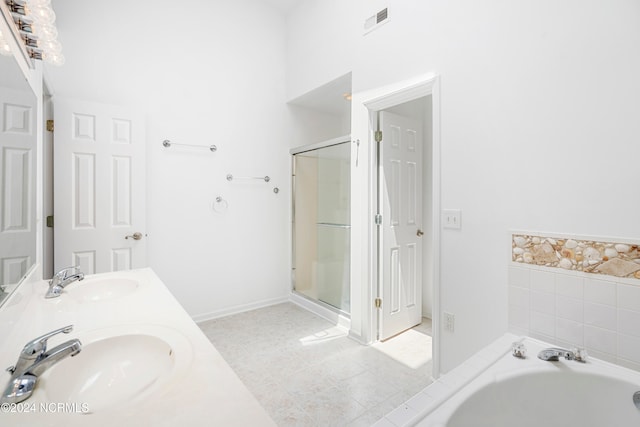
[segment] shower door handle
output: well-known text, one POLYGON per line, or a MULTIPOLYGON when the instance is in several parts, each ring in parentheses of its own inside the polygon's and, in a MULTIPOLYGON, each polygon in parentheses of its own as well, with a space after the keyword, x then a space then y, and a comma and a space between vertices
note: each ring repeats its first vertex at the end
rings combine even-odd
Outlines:
POLYGON ((418 237, 422 237, 424 234, 424 232, 420 229, 418 229, 416 234, 418 237))

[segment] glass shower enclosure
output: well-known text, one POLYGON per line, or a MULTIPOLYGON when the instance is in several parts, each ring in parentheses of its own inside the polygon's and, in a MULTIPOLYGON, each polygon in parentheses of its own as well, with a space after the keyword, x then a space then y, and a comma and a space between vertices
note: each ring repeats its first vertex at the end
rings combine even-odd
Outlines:
POLYGON ((292 181, 293 187, 292 238, 293 242, 292 267, 293 289, 295 293, 346 314, 350 313, 350 145, 348 136, 291 150, 292 158, 292 181))

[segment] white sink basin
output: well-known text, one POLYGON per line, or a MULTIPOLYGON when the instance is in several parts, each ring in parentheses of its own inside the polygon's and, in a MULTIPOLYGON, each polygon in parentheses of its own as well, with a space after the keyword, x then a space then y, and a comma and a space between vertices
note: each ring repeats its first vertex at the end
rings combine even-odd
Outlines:
POLYGON ((117 298, 131 294, 138 288, 139 284, 137 280, 126 278, 121 278, 115 277, 113 278, 87 279, 75 282, 67 287, 64 292, 70 297, 80 302, 97 302, 117 298))
POLYGON ((122 334, 123 327, 77 335, 83 344, 82 350, 77 356, 65 359, 52 367, 43 377, 39 385, 45 392, 47 401, 56 403, 64 402, 85 404, 90 414, 112 409, 122 409, 129 405, 147 398, 166 387, 190 365, 192 358, 192 347, 185 337, 172 329, 156 326, 139 326, 129 327, 132 331, 122 334), (121 333, 114 337, 111 333, 121 333))

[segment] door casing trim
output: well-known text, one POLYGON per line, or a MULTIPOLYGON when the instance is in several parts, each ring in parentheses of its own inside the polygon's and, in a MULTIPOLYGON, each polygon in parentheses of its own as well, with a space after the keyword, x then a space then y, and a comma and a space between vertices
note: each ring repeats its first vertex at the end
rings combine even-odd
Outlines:
POLYGON ((432 273, 433 289, 433 375, 436 379, 440 373, 440 264, 441 154, 440 125, 440 75, 431 73, 385 86, 352 94, 352 196, 356 199, 352 203, 352 241, 351 296, 352 308, 350 337, 364 343, 375 342, 377 324, 374 300, 377 295, 377 233, 374 219, 377 203, 376 181, 377 177, 374 133, 378 112, 423 97, 432 96, 431 116, 432 130, 431 165, 425 165, 425 169, 431 168, 433 255, 433 269, 432 273), (363 160, 358 167, 353 160, 358 157, 363 160))

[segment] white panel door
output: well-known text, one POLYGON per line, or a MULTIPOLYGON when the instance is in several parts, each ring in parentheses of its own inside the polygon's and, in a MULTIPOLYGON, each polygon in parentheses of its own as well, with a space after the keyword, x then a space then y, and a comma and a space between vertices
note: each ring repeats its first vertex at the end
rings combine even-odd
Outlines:
POLYGON ((388 112, 380 112, 380 126, 383 136, 381 146, 381 169, 382 179, 381 192, 382 224, 380 248, 381 254, 380 259, 382 274, 382 313, 380 339, 384 340, 420 323, 422 315, 422 178, 423 150, 421 122, 388 112))
POLYGON ((76 265, 86 274, 90 274, 146 267, 146 262, 146 152, 145 123, 142 117, 122 107, 54 98, 54 258, 55 270, 76 265), (137 232, 143 237, 138 240, 128 237, 137 232))
POLYGON ((35 185, 33 181, 36 156, 35 99, 31 93, 7 88, 0 88, 0 201, 0 285, 16 284, 35 261, 36 250, 35 201, 35 185))

